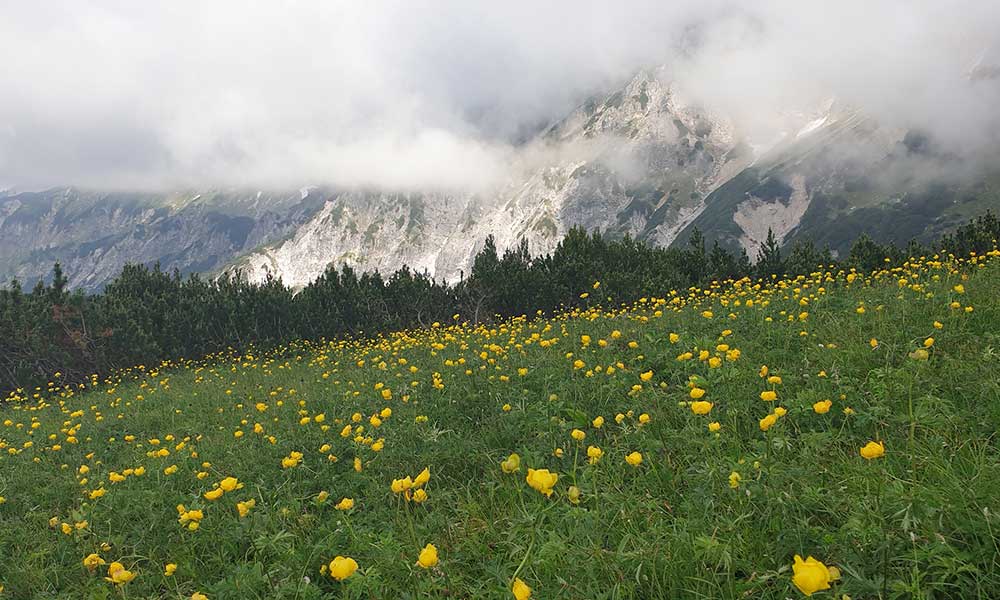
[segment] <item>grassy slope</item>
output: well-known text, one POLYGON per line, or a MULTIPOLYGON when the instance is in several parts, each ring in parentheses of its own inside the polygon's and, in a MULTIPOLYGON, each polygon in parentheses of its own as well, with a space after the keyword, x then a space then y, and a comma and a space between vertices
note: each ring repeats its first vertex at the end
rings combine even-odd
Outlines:
POLYGON ((721 287, 701 301, 682 293, 676 304, 641 303, 631 311, 591 312, 548 321, 516 321, 492 330, 449 326, 365 343, 293 346, 275 358, 256 356, 133 371, 81 394, 47 393, 0 408, 0 496, 0 581, 8 598, 187 598, 198 589, 210 598, 380 598, 443 597, 510 598, 510 581, 517 575, 535 589, 534 598, 783 598, 799 594, 789 581, 793 554, 812 555, 842 570, 834 591, 858 597, 986 597, 1000 585, 996 515, 1000 510, 1000 456, 995 439, 999 413, 1000 261, 958 272, 923 264, 847 284, 842 274, 761 289, 721 287), (121 591, 80 564, 93 551, 138 573, 121 591), (407 503, 389 490, 393 479, 416 474, 427 465, 432 472, 425 504, 407 503), (342 583, 321 574, 320 568, 337 554, 355 557, 362 571, 342 583), (714 407, 708 416, 694 415, 685 403, 691 375, 699 376, 714 407), (548 499, 524 483, 527 466, 559 472, 554 494, 548 499), (246 486, 212 502, 201 496, 225 476, 236 476, 246 486), (188 531, 178 523, 177 503, 205 510, 200 530, 188 531), (430 541, 440 550, 441 563, 427 572, 414 565, 420 548, 430 541), (886 458, 862 460, 857 450, 871 439, 885 440, 886 458), (355 411, 363 416, 360 442, 339 435, 355 411), (776 404, 789 411, 765 434, 757 424, 776 404), (930 335, 936 339, 927 362, 907 358, 930 335), (518 474, 503 474, 499 463, 513 451, 522 457, 518 474), (142 466, 147 473, 111 484, 108 474, 142 466), (283 470, 281 460, 294 450, 305 454, 301 465, 283 470), (595 466, 586 461, 587 445, 599 446, 605 455, 595 466), (758 376, 762 363, 783 380, 772 386, 758 376), (234 503, 252 498, 257 505, 241 520, 234 503), (375 429, 368 418, 387 406, 393 414, 375 429), (579 506, 569 503, 566 490, 574 483, 584 492, 579 506), (697 358, 701 348, 722 359, 717 369, 697 358), (829 414, 816 414, 811 406, 822 398, 834 401, 829 414), (346 514, 332 506, 344 496, 358 503, 346 514), (632 450, 645 456, 638 469, 623 460, 632 450), (774 406, 757 395, 774 386, 779 396, 774 406), (60 526, 82 521, 87 525, 66 535, 60 526), (738 358, 716 348, 720 342, 740 351, 738 358), (569 436, 574 427, 587 433, 581 444, 569 436), (374 453, 369 436, 384 440, 384 449, 374 453), (179 565, 172 578, 162 575, 167 562, 179 565), (374 388, 380 382, 392 391, 388 401, 374 388), (737 490, 728 485, 733 471, 743 477, 737 490), (91 501, 88 492, 102 487, 107 494, 91 501), (718 435, 707 430, 710 421, 722 423, 718 435), (950 309, 952 299, 975 310, 950 309), (148 455, 166 447, 170 456, 148 455))

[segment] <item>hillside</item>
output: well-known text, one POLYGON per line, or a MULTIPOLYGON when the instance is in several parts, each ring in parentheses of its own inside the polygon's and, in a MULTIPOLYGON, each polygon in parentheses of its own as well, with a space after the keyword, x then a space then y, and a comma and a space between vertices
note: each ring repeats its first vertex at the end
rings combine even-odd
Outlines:
MULTIPOLYGON (((786 598, 816 591, 818 597, 988 597, 1000 583, 995 557, 1000 467, 995 437, 1000 411, 996 323, 1000 320, 1000 250, 967 261, 929 255, 870 274, 824 271, 766 283, 743 280, 663 293, 620 308, 613 299, 548 319, 517 318, 491 326, 454 321, 370 339, 288 344, 272 353, 227 354, 132 368, 102 381, 25 393, 0 409, 0 584, 10 597, 61 598, 328 598, 437 597, 480 598, 786 598)), ((596 302, 604 295, 598 281, 582 292, 596 302)))

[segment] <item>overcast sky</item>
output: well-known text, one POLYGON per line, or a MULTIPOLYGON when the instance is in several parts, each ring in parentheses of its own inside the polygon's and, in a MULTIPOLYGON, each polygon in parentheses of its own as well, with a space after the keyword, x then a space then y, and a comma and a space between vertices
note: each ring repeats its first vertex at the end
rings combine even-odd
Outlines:
POLYGON ((69 184, 92 187, 154 189, 208 186, 376 185, 397 188, 473 188, 502 179, 514 145, 541 125, 563 116, 589 94, 609 89, 641 68, 664 64, 679 86, 749 130, 768 127, 767 114, 781 108, 804 108, 833 96, 896 126, 925 128, 953 147, 976 152, 995 151, 1000 130, 1000 77, 988 67, 1000 65, 1000 1, 739 1, 716 0, 484 2, 191 1, 0 0, 0 186, 30 189, 69 184), (970 82, 970 69, 978 65, 980 74, 970 82))

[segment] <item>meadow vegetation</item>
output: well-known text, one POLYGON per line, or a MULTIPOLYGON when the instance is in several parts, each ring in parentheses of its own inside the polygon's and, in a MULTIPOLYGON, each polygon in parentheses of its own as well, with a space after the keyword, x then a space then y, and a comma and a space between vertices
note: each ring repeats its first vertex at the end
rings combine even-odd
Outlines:
POLYGON ((204 358, 140 365, 71 385, 55 378, 40 390, 15 393, 0 414, 0 598, 518 598, 904 598, 985 598, 1000 590, 1000 450, 995 439, 1000 416, 1000 250, 984 254, 927 254, 865 270, 825 265, 800 276, 722 279, 618 304, 600 280, 576 290, 577 302, 560 314, 519 316, 483 325, 460 313, 423 327, 354 339, 285 343, 269 351, 220 352, 204 358))

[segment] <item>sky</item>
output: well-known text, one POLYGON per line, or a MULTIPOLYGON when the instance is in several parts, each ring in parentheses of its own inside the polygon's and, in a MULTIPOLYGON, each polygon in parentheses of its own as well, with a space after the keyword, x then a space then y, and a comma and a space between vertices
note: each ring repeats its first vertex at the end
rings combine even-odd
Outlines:
POLYGON ((305 185, 367 186, 401 190, 479 190, 503 181, 521 143, 592 95, 608 93, 641 69, 662 66, 673 84, 710 109, 732 118, 747 134, 766 135, 779 111, 809 109, 830 98, 857 107, 890 126, 926 130, 956 154, 995 156, 1000 141, 1000 3, 991 0, 839 2, 697 0, 592 2, 586 0, 533 2, 273 0, 269 2, 169 0, 121 1, 0 0, 0 155, 0 188, 35 189, 67 185, 107 189, 157 190, 208 187, 296 188, 305 185))

